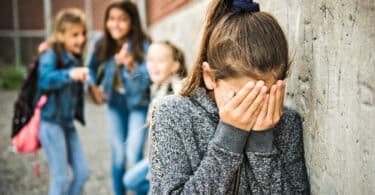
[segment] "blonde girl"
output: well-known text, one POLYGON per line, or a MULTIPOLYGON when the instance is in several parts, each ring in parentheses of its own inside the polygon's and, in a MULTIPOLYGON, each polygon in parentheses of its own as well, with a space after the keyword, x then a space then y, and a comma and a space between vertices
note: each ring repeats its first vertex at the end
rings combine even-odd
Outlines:
POLYGON ((72 8, 60 11, 57 15, 54 26, 54 32, 48 43, 48 48, 39 58, 39 78, 38 82, 39 90, 39 94, 46 94, 48 98, 47 102, 42 109, 42 118, 39 135, 39 138, 46 154, 50 171, 50 180, 49 195, 61 195, 65 194, 76 195, 81 194, 83 186, 89 175, 88 167, 84 155, 73 120, 76 119, 84 125, 83 106, 84 102, 83 95, 83 84, 88 77, 88 69, 82 66, 82 55, 86 41, 86 21, 82 10, 72 8), (73 178, 69 180, 69 166, 72 168, 73 178))

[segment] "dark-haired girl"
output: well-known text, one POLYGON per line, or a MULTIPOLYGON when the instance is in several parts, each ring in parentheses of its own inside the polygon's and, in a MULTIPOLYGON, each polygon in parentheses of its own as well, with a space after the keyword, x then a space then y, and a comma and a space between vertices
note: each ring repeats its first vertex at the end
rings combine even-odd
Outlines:
POLYGON ((150 39, 144 32, 141 27, 140 18, 136 5, 130 0, 115 1, 110 4, 105 11, 104 34, 95 46, 94 52, 89 56, 88 65, 90 72, 90 86, 89 88, 95 103, 99 105, 107 103, 107 118, 109 129, 112 154, 112 174, 114 191, 116 195, 122 195, 126 192, 122 182, 122 178, 125 173, 125 165, 131 166, 142 159, 143 146, 145 141, 146 131, 144 127, 149 103, 149 91, 150 81, 145 62, 145 57, 150 43, 150 39), (104 69, 102 85, 103 85, 103 91, 97 86, 99 83, 97 77, 100 64, 103 64, 104 69))

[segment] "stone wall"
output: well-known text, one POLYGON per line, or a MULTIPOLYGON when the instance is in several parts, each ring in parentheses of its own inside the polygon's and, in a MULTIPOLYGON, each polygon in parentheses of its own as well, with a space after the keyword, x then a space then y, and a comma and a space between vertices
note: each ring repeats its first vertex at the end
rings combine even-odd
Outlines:
MULTIPOLYGON (((310 1, 306 0, 260 0, 261 9, 270 12, 278 19, 288 38, 294 62, 288 82, 286 104, 298 110, 304 118, 304 137, 307 166, 313 194, 375 194, 375 77, 375 0, 343 0, 339 1, 327 0, 310 1)), ((195 0, 187 6, 151 26, 149 30, 154 39, 168 39, 176 43, 183 48, 187 56, 188 65, 192 64, 197 50, 201 32, 201 28, 208 2, 195 0)))

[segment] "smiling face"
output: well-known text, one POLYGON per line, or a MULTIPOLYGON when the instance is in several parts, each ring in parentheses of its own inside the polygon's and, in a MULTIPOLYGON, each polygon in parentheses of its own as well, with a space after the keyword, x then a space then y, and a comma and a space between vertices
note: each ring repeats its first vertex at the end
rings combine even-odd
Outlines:
POLYGON ((179 63, 173 59, 172 51, 170 47, 164 44, 157 43, 153 43, 149 48, 147 56, 147 67, 152 81, 157 84, 161 84, 164 82, 177 71, 179 67, 179 63))
POLYGON ((114 40, 119 41, 123 40, 127 36, 131 29, 131 19, 129 15, 129 14, 118 8, 114 7, 115 8, 110 9, 106 23, 106 28, 109 33, 114 40))
POLYGON ((86 35, 86 29, 84 24, 76 24, 68 23, 66 24, 65 25, 65 31, 63 32, 57 32, 57 36, 59 40, 59 41, 63 43, 64 47, 67 51, 77 55, 81 55, 83 53, 87 38, 86 35))

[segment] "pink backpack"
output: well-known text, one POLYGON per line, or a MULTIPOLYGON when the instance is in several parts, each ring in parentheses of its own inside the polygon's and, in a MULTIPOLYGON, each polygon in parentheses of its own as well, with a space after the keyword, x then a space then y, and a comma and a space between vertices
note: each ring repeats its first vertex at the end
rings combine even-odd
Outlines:
POLYGON ((48 96, 44 95, 39 98, 37 105, 35 107, 34 112, 32 116, 28 122, 19 130, 17 134, 12 137, 12 141, 13 145, 17 152, 22 153, 34 153, 35 155, 35 162, 34 167, 35 175, 39 176, 39 164, 37 158, 37 152, 41 145, 39 141, 39 132, 41 117, 41 110, 44 105, 47 101, 47 97, 48 96))

